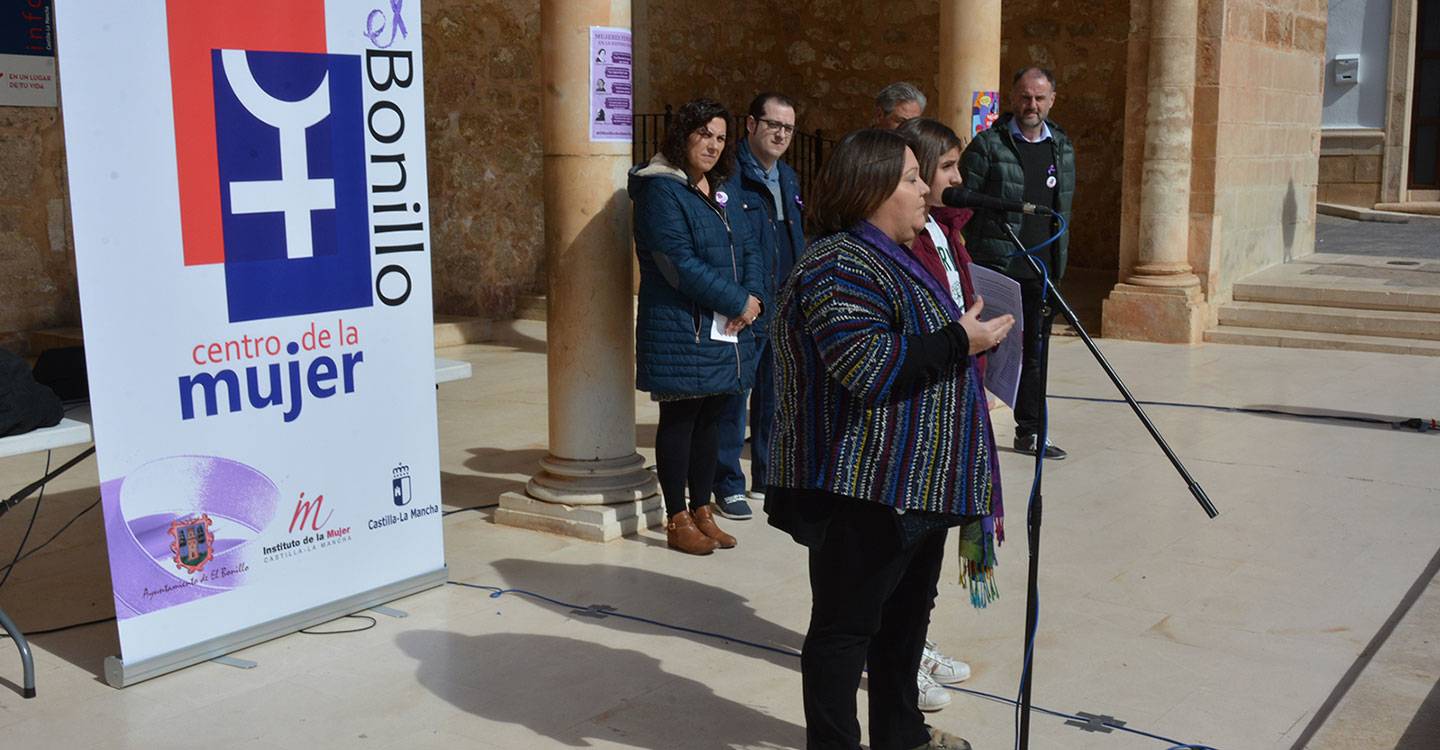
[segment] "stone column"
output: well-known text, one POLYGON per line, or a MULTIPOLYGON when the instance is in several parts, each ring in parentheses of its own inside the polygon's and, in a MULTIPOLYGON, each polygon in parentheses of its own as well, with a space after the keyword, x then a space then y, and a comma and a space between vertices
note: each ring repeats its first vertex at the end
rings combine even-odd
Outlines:
POLYGON ((974 91, 999 91, 1000 85, 1001 0, 942 0, 940 11, 939 58, 939 84, 938 101, 933 111, 926 113, 955 130, 967 144, 970 138, 972 97, 974 91))
POLYGON ((1103 332, 1108 337, 1179 343, 1196 343, 1202 340, 1206 313, 1199 282, 1189 263, 1191 175, 1197 40, 1197 0, 1151 0, 1146 115, 1137 260, 1103 305, 1103 332))
POLYGON ((548 279, 547 350, 549 453, 523 493, 503 494, 495 520, 499 523, 539 529, 603 542, 664 521, 657 482, 635 449, 635 416, 632 269, 630 204, 624 188, 632 154, 630 143, 594 143, 589 140, 590 72, 589 27, 631 27, 630 0, 542 0, 541 9, 545 232, 548 279))

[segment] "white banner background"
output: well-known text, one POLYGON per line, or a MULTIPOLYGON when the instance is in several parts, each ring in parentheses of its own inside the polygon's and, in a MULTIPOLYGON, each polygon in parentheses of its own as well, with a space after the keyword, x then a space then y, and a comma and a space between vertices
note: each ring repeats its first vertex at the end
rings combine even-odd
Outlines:
MULTIPOLYGON (((57 11, 67 153, 90 390, 123 660, 151 659, 443 567, 434 373, 419 2, 415 0, 223 0, 198 7, 240 6, 256 22, 254 50, 316 52, 263 44, 270 27, 296 22, 289 9, 266 21, 274 9, 306 6, 323 16, 328 59, 348 55, 361 80, 332 82, 332 90, 358 92, 363 102, 309 130, 301 148, 316 152, 316 133, 330 127, 352 130, 359 111, 366 171, 363 194, 335 169, 334 195, 361 196, 369 267, 369 305, 231 322, 227 298, 267 286, 229 284, 225 262, 186 265, 181 213, 196 211, 178 173, 171 34, 177 31, 164 3, 60 0, 57 11), (401 57, 374 64, 377 78, 407 53, 414 74, 408 85, 379 90, 366 78, 364 53, 383 47, 401 57), (235 373, 242 408, 232 412, 225 385, 217 385, 217 413, 207 415, 203 384, 189 389, 195 415, 183 418, 187 378, 235 373), (404 269, 410 292, 401 304, 385 304, 376 293, 378 275, 390 264, 404 269), (319 364, 321 398, 306 384, 295 417, 290 366, 305 380, 320 356, 335 363, 335 379, 319 364), (302 345, 297 355, 246 352, 226 361, 247 339, 302 345), (255 393, 269 390, 272 363, 282 376, 284 404, 255 408, 255 393), (404 154, 405 189, 376 193, 374 186, 398 183, 398 165, 369 158, 404 154), (202 516, 210 519, 215 542, 186 547, 186 533, 203 533, 202 516), (333 337, 325 349, 303 335, 313 326, 333 337), (413 228, 376 234, 377 225, 408 223, 413 228), (394 102, 377 110, 371 131, 364 115, 380 101, 394 102), (353 361, 350 393, 343 378, 347 355, 353 361), (376 246, 407 246, 405 252, 375 253, 376 246), (180 564, 202 558, 205 565, 192 573, 180 564), (340 320, 357 338, 345 343, 340 320), (375 214, 376 205, 405 206, 375 214)), ((257 243, 238 223, 222 236, 226 254, 257 243)), ((399 297, 405 279, 392 269, 378 285, 388 297, 399 297)), ((341 211, 320 209, 308 214, 316 225, 342 223, 341 211)), ((321 275, 304 290, 324 297, 338 284, 321 275)), ((360 156, 331 144, 335 161, 358 166, 360 156)), ((282 237, 279 213, 251 215, 282 237)), ((243 133, 276 141, 275 132, 250 122, 243 133)), ((222 191, 243 179, 222 170, 222 191)), ((263 89, 267 66, 250 57, 263 89)), ((289 204, 314 198, 313 192, 301 192, 289 204)), ((238 121, 217 114, 220 129, 238 121)), ((317 256, 327 245, 317 228, 317 256)))

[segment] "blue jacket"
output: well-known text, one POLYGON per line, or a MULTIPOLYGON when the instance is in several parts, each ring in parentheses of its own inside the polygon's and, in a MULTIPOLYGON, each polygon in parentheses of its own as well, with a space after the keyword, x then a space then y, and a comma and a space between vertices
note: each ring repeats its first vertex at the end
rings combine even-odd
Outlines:
MULTIPOLYGON (((741 330, 736 344, 711 339, 713 313, 733 318, 741 315, 751 294, 767 305, 767 283, 761 255, 755 248, 746 222, 730 223, 726 208, 709 199, 689 183, 685 174, 657 155, 650 163, 630 170, 628 192, 634 204, 634 232, 640 275, 636 329, 636 387, 660 397, 690 397, 743 392, 752 386, 756 363, 756 337, 752 326, 741 330)), ((728 214, 735 213, 735 204, 730 201, 728 214)))
MULTIPOLYGON (((739 223, 741 214, 764 257, 763 263, 767 273, 766 300, 775 299, 777 290, 785 281, 805 247, 803 228, 803 203, 797 174, 784 160, 777 163, 780 181, 783 215, 777 216, 773 197, 747 139, 741 139, 737 148, 737 171, 723 185, 722 190, 727 193, 735 220, 739 223)), ((755 326, 759 335, 766 335, 774 315, 767 310, 755 326)))

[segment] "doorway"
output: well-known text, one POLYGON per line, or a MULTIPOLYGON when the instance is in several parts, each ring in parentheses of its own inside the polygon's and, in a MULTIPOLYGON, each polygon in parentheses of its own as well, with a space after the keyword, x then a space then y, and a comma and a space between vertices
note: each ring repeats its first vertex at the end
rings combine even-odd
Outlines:
POLYGON ((1412 101, 1412 124, 1409 175, 1409 190, 1414 191, 1440 191, 1440 0, 1419 0, 1416 30, 1415 73, 1412 101))

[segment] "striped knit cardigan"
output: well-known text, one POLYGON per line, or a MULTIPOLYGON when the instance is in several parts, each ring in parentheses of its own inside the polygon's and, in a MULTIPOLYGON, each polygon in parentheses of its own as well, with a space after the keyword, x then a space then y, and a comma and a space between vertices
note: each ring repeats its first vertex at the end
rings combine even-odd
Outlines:
POLYGON ((999 465, 987 408, 974 356, 952 371, 923 381, 910 391, 897 391, 891 384, 907 354, 905 335, 935 332, 961 315, 947 292, 909 253, 864 222, 854 230, 833 234, 813 242, 780 293, 773 332, 776 402, 768 481, 775 486, 815 489, 907 510, 942 512, 965 517, 961 536, 962 580, 970 586, 973 602, 980 607, 994 597, 995 543, 1002 539, 999 465))

